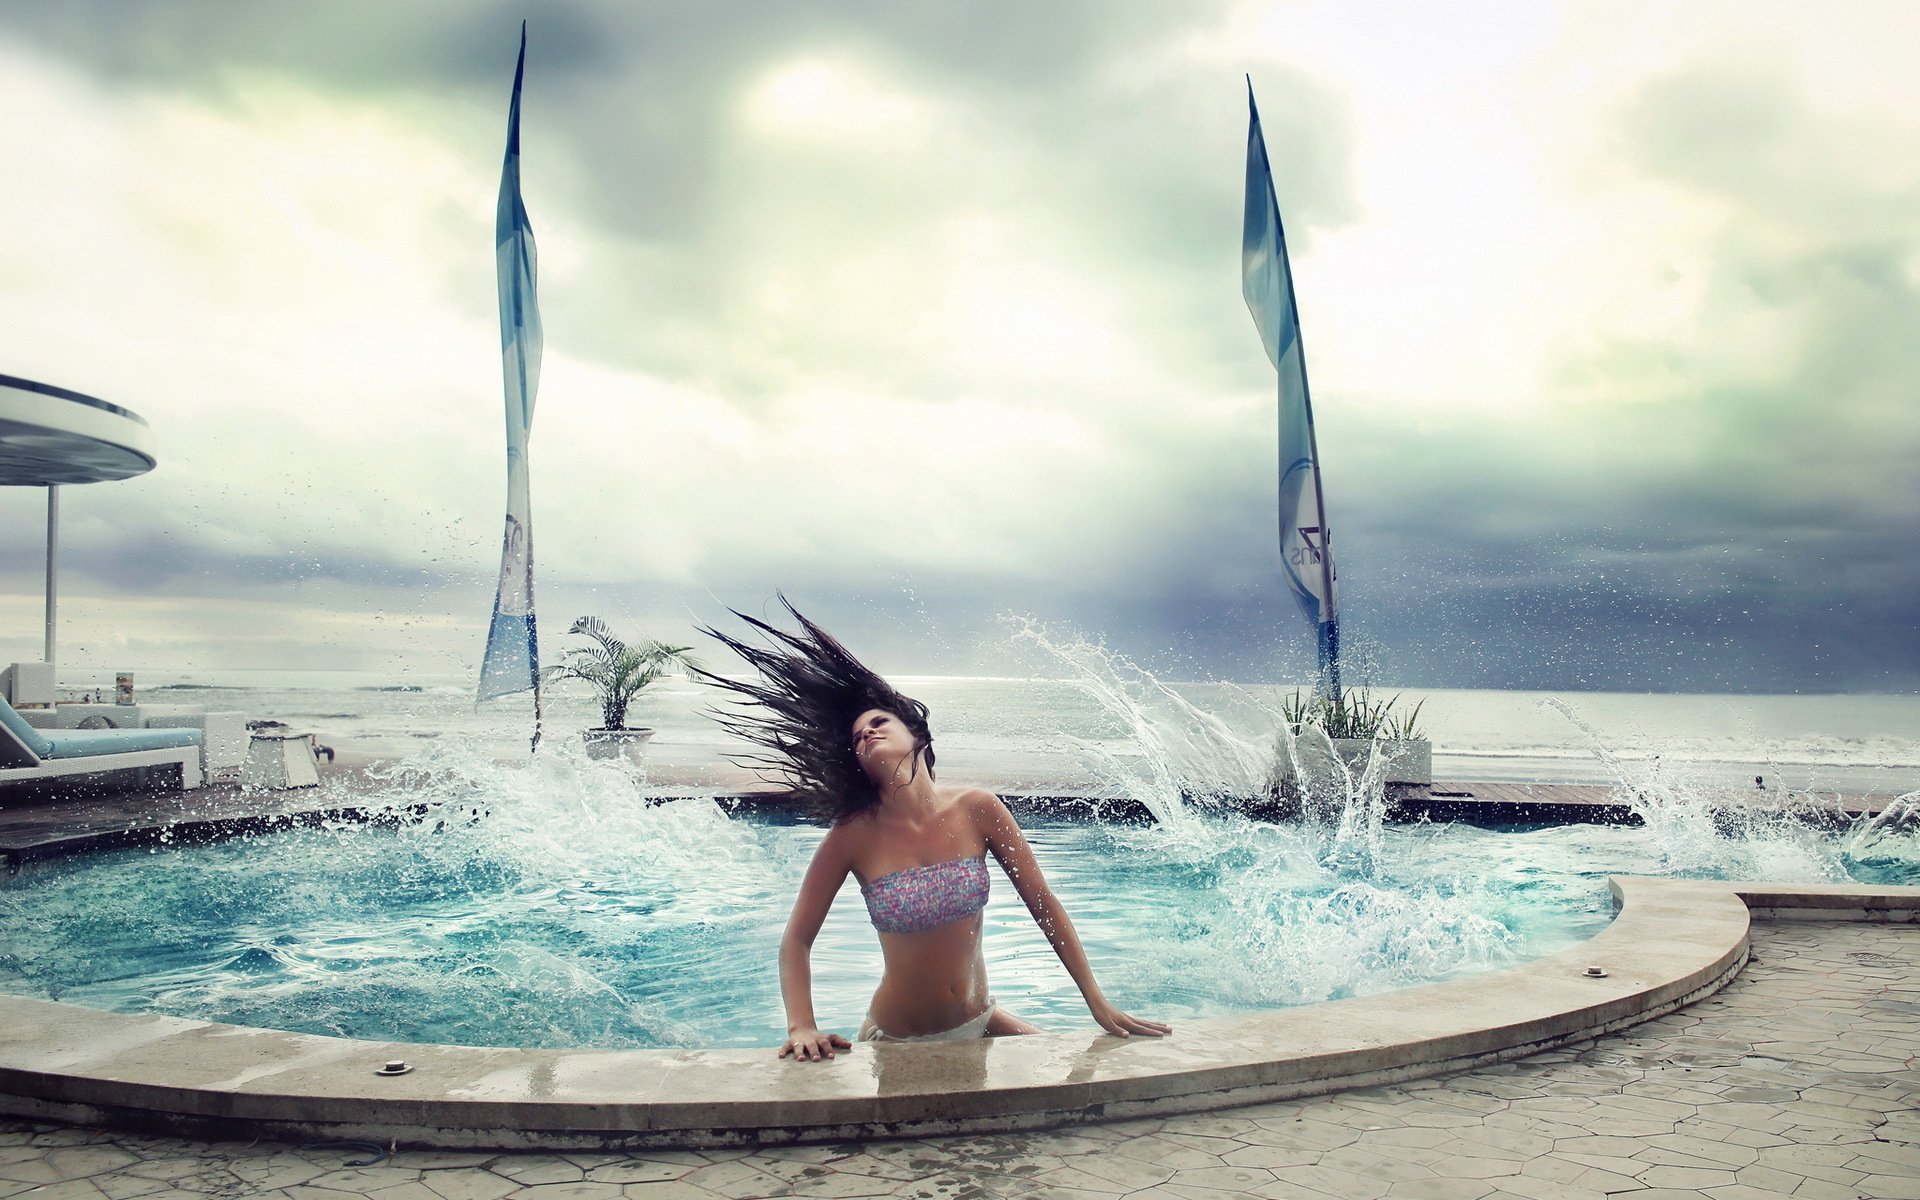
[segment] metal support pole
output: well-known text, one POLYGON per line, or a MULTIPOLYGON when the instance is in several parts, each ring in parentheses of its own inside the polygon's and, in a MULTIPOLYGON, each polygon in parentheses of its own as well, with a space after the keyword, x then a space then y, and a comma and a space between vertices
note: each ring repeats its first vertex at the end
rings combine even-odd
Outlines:
POLYGON ((1319 681, 1317 689, 1329 697, 1337 707, 1341 704, 1342 691, 1339 664, 1339 634, 1337 621, 1319 623, 1318 628, 1318 653, 1319 681))
POLYGON ((56 660, 57 588, 59 486, 51 483, 47 488, 47 541, 46 558, 44 660, 52 666, 56 660))

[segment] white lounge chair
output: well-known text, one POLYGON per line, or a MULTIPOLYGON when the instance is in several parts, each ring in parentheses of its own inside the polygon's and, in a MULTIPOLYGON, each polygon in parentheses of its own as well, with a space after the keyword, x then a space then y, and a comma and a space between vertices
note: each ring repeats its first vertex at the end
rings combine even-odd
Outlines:
POLYGON ((28 723, 6 700, 0 698, 0 785, 122 770, 178 766, 181 790, 190 790, 202 787, 201 752, 202 730, 194 728, 102 729, 38 729, 28 723))

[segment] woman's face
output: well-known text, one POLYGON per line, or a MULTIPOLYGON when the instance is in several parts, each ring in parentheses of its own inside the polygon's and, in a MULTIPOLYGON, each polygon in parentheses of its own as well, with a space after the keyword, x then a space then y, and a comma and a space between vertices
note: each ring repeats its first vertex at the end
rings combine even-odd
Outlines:
POLYGON ((852 747, 856 758, 872 778, 888 777, 899 763, 913 754, 915 743, 914 735, 894 713, 883 709, 870 709, 860 714, 854 722, 851 731, 852 747))

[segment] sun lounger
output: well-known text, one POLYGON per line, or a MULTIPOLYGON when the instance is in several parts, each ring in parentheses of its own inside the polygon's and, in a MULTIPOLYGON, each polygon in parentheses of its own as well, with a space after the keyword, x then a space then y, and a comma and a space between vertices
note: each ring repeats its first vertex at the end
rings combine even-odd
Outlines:
POLYGON ((95 730, 34 728, 6 701, 0 698, 0 784, 38 781, 63 776, 124 770, 179 766, 180 788, 191 791, 203 783, 200 761, 201 730, 190 728, 109 729, 95 730))

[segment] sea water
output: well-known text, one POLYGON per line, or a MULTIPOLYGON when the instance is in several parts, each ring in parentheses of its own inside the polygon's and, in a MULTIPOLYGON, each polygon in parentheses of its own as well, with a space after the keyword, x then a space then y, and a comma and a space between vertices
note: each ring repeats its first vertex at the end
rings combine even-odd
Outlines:
MULTIPOLYGON (((1375 687, 1374 699, 1396 698, 1396 713, 1420 706, 1419 727, 1432 740, 1437 779, 1616 783, 1601 746, 1619 762, 1653 763, 1703 785, 1751 789, 1757 776, 1771 789, 1900 794, 1920 786, 1920 696, 1830 694, 1749 696, 1591 692, 1556 693, 1375 687)), ((1111 655, 1069 642, 1046 656, 1041 678, 901 677, 894 683, 930 706, 943 776, 989 786, 1085 791, 1115 759, 1145 765, 1154 757, 1140 734, 1158 720, 1194 761, 1227 742, 1266 748, 1289 686, 1151 680, 1111 655), (1211 738, 1173 720, 1180 704, 1212 721, 1211 738), (1114 704, 1114 681, 1127 690, 1131 709, 1114 704)), ((475 706, 471 680, 440 675, 391 676, 349 672, 218 671, 141 674, 143 702, 196 704, 284 721, 316 733, 323 744, 401 757, 445 737, 468 737, 504 757, 524 753, 533 722, 531 699, 523 694, 475 706)), ((718 760, 732 747, 711 717, 716 690, 669 677, 635 700, 628 723, 656 728, 651 753, 666 767, 718 760)), ((547 736, 561 739, 599 721, 597 708, 585 693, 562 686, 546 691, 547 736)))

